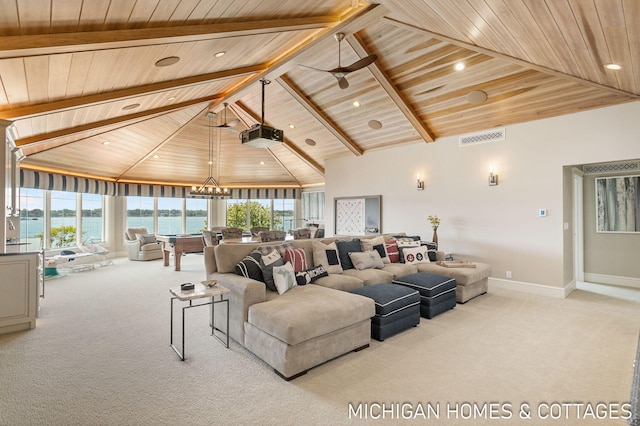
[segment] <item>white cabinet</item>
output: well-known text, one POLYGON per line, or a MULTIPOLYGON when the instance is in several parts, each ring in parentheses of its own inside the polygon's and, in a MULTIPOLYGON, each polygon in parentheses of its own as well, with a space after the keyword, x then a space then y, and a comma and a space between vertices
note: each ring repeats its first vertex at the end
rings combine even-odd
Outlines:
POLYGON ((0 333, 5 333, 35 328, 39 300, 38 284, 41 278, 39 270, 40 254, 36 253, 27 253, 5 254, 0 255, 0 333))

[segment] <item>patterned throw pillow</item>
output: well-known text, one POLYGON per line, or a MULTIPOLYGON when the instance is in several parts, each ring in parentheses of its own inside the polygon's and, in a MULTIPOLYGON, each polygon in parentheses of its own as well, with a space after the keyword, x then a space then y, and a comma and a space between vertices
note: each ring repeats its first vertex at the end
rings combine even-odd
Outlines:
POLYGON ((407 239, 397 239, 396 242, 397 245, 400 253, 400 262, 405 263, 404 252, 405 248, 411 248, 420 247, 420 241, 418 241, 407 239))
POLYGON ((400 261, 400 256, 399 249, 395 241, 396 240, 390 240, 392 241, 385 242, 385 249, 387 253, 390 263, 399 263, 400 261))
POLYGON ((288 248, 285 250, 284 263, 289 262, 292 264, 293 268, 296 273, 307 269, 307 264, 305 250, 303 249, 296 249, 288 248))
POLYGON ((325 244, 319 241, 313 240, 313 260, 315 265, 322 265, 328 273, 342 273, 343 269, 340 263, 338 252, 335 242, 329 244, 325 244))
POLYGON ((260 265, 260 261, 261 255, 259 252, 253 251, 240 262, 236 265, 235 269, 235 273, 239 275, 259 281, 264 282, 264 279, 260 265))
POLYGON ((416 247, 407 247, 403 248, 403 254, 405 261, 404 263, 411 264, 430 263, 427 247, 423 246, 416 247))
POLYGON ((284 293, 297 285, 295 275, 292 264, 288 261, 285 265, 281 266, 277 266, 273 267, 273 276, 275 285, 277 290, 279 294, 284 294, 284 293))
POLYGON ((298 285, 304 285, 315 282, 318 279, 329 275, 328 273, 322 265, 318 265, 318 266, 296 273, 296 280, 298 285))
POLYGON ((349 254, 354 267, 358 270, 371 269, 375 268, 380 269, 384 267, 384 264, 377 250, 368 250, 370 251, 358 252, 354 252, 349 254))
POLYGON ((365 251, 373 250, 377 250, 383 262, 387 264, 391 262, 389 258, 385 247, 386 245, 385 240, 383 236, 378 236, 380 237, 376 237, 368 239, 362 239, 362 250, 365 251))
POLYGON ((277 250, 280 256, 284 258, 286 249, 293 249, 293 244, 290 242, 285 242, 284 243, 273 245, 275 244, 262 245, 258 246, 255 250, 260 252, 263 255, 270 254, 273 250, 277 250))
POLYGON ((273 268, 279 266, 283 266, 284 264, 283 259, 275 248, 272 252, 266 255, 263 254, 260 259, 260 266, 264 279, 265 284, 268 290, 273 291, 277 291, 274 280, 273 275, 273 268))
POLYGON ((437 243, 431 242, 421 242, 422 245, 427 247, 428 251, 429 258, 431 262, 435 262, 437 259, 437 243))

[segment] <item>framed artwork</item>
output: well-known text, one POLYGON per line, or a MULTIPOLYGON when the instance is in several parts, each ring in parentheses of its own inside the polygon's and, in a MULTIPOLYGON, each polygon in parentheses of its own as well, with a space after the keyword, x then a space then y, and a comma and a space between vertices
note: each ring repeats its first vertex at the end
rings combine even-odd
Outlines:
POLYGON ((608 233, 633 233, 640 232, 640 176, 623 176, 596 178, 595 183, 596 205, 596 232, 608 233))
POLYGON ((339 236, 360 235, 372 235, 381 233, 381 195, 373 196, 339 197, 334 199, 335 225, 335 235, 339 236))

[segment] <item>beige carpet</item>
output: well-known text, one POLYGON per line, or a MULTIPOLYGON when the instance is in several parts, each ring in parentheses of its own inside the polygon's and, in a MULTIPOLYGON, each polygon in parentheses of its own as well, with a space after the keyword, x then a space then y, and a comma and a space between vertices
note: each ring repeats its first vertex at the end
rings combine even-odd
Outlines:
POLYGON ((589 404, 604 402, 611 411, 628 400, 640 325, 640 303, 581 290, 562 300, 497 290, 480 297, 383 342, 372 341, 370 349, 340 357, 289 383, 282 380, 265 364, 233 341, 229 350, 208 335, 206 307, 187 312, 187 361, 181 362, 169 346, 169 287, 185 282, 203 280, 202 255, 183 256, 181 273, 162 265, 162 261, 136 262, 116 258, 115 265, 48 281, 36 330, 0 336, 0 425, 228 425, 256 424, 267 425, 382 424, 575 424, 622 425, 624 412, 606 413, 604 419, 582 419, 589 404), (525 403, 531 408, 531 420, 520 420, 520 406, 525 403), (555 419, 538 419, 548 414, 545 403, 556 408, 555 419), (560 412, 561 403, 573 403, 560 412))

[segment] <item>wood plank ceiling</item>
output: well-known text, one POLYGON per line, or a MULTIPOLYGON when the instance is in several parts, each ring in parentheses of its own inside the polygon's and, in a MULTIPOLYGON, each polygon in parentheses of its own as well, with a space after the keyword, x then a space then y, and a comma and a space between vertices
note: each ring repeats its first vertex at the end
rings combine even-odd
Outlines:
POLYGON ((640 2, 633 0, 385 0, 373 4, 355 0, 300 1, 296 0, 155 0, 131 2, 112 0, 0 0, 0 118, 14 122, 11 134, 25 156, 21 167, 116 181, 190 185, 200 184, 209 174, 210 137, 213 144, 213 175, 224 187, 307 187, 323 184, 325 160, 406 144, 436 142, 443 136, 470 133, 516 123, 633 101, 640 97, 640 2), (264 123, 284 130, 285 142, 268 150, 240 145, 238 132, 262 120, 261 78, 271 81, 265 88, 264 123), (371 66, 348 75, 349 89, 340 89, 334 77, 298 65, 329 69, 338 65, 338 44, 332 36, 339 31, 348 35, 339 48, 342 66, 374 53, 378 58, 371 66), (484 91, 487 100, 476 105, 466 97, 472 91, 484 91), (225 120, 236 125, 230 129, 209 127, 224 123, 223 103, 229 103, 225 120), (172 66, 155 66, 157 60, 179 58, 172 66), (621 65, 619 71, 604 68, 609 62, 621 65), (464 71, 453 69, 461 61, 464 71))

